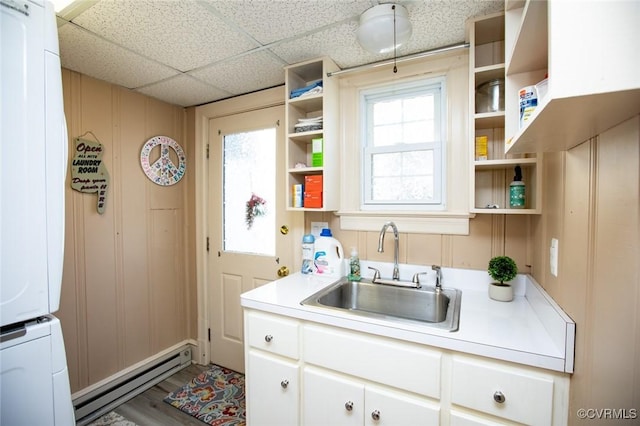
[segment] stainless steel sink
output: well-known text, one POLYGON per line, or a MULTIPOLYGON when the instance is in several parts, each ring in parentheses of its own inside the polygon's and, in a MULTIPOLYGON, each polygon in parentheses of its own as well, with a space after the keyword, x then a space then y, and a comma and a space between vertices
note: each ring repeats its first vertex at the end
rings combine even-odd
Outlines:
POLYGON ((393 321, 410 322, 416 322, 433 327, 450 331, 458 330, 461 299, 461 291, 454 289, 443 288, 439 293, 431 288, 410 288, 390 286, 382 284, 374 284, 367 280, 353 282, 344 278, 336 283, 318 292, 301 302, 302 305, 312 306, 347 312, 357 316, 364 317, 382 318, 393 321))

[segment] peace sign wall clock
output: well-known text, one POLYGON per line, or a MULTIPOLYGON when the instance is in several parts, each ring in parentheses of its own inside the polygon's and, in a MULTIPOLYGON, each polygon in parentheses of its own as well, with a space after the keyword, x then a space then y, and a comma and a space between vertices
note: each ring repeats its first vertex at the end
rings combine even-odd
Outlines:
POLYGON ((186 168, 186 157, 182 148, 176 141, 166 136, 156 136, 149 139, 142 147, 140 157, 140 162, 145 175, 153 182, 162 186, 169 186, 178 183, 184 175, 186 168), (160 156, 151 164, 151 154, 156 148, 160 150, 160 156), (175 165, 170 150, 173 150, 178 161, 175 165))

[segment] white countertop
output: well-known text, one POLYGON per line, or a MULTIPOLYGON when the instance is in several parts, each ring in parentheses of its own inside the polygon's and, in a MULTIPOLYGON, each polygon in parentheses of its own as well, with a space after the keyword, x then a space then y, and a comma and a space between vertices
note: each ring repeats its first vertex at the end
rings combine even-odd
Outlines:
MULTIPOLYGON (((340 279, 336 278, 296 273, 242 294, 241 299, 242 306, 295 318, 457 351, 563 372, 573 372, 575 324, 529 275, 518 275, 513 281, 515 297, 512 302, 501 302, 490 299, 487 293, 487 287, 491 280, 486 271, 442 268, 443 288, 455 288, 462 291, 459 330, 451 332, 416 323, 395 322, 382 319, 362 318, 338 310, 300 305, 301 301, 340 279)), ((429 268, 413 265, 400 265, 400 279, 409 281, 415 272, 429 271, 424 285, 432 285, 435 275, 429 268)), ((366 266, 373 266, 380 269, 383 278, 390 276, 392 264, 373 263, 362 261, 363 277, 371 278, 371 272, 366 266)))

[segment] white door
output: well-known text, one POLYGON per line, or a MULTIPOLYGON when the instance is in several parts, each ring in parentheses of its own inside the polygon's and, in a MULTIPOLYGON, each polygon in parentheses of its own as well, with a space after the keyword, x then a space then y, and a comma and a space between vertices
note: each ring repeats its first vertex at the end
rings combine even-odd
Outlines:
POLYGON ((239 371, 244 373, 243 322, 240 294, 287 274, 291 270, 295 244, 301 237, 302 219, 285 209, 284 124, 284 108, 280 106, 210 120, 209 160, 208 277, 210 312, 211 362, 239 371))

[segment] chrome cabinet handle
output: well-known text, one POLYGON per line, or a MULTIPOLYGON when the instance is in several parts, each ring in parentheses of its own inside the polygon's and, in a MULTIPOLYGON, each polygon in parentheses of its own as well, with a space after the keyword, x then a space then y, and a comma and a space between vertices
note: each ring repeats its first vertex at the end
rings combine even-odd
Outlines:
POLYGON ((285 389, 288 387, 289 381, 286 379, 285 379, 281 381, 281 387, 285 389))
POLYGON ((500 391, 496 391, 493 396, 494 401, 501 404, 505 402, 506 400, 506 398, 504 394, 500 391))
POLYGON ((271 342, 273 338, 273 336, 271 335, 265 335, 265 338, 264 338, 266 342, 271 342))
POLYGON ((345 404, 345 409, 348 411, 352 411, 354 403, 351 401, 347 401, 345 404))
POLYGON ((380 411, 378 410, 374 410, 371 414, 372 419, 376 421, 378 421, 380 418, 380 411))

